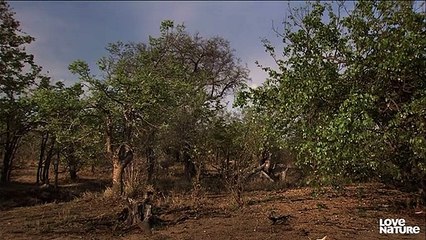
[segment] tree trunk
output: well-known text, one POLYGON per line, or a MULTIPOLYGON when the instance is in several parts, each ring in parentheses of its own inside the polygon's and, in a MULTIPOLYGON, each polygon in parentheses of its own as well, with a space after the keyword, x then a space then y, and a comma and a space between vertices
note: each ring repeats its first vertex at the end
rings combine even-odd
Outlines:
POLYGON ((54 186, 56 190, 58 186, 58 182, 59 166, 60 156, 60 152, 58 149, 57 154, 57 156, 55 160, 54 161, 54 167, 55 181, 54 186))
POLYGON ((2 183, 6 183, 10 181, 11 172, 12 168, 12 164, 19 142, 21 138, 20 136, 15 136, 11 138, 9 137, 10 133, 7 133, 7 138, 5 146, 5 150, 3 160, 3 167, 0 179, 1 184, 2 183))
POLYGON ((74 182, 76 181, 78 177, 77 174, 77 170, 75 165, 73 164, 72 163, 69 167, 69 173, 71 181, 74 182))
POLYGON ((44 162, 43 173, 42 177, 43 179, 42 183, 45 184, 49 184, 49 174, 51 162, 51 160, 54 154, 55 140, 55 138, 52 138, 51 140, 51 144, 49 150, 47 154, 46 159, 44 162))
MULTIPOLYGON (((105 125, 106 149, 107 158, 111 159, 113 167, 112 178, 112 189, 114 193, 123 194, 124 190, 123 181, 123 174, 124 170, 129 163, 133 160, 133 151, 128 144, 121 144, 119 148, 114 152, 112 147, 113 137, 113 128, 111 116, 107 114, 106 119, 105 125)), ((131 125, 129 125, 129 116, 125 114, 126 123, 125 126, 125 142, 131 142, 131 125)))
POLYGON ((42 137, 40 147, 40 151, 38 164, 36 180, 36 184, 43 183, 44 181, 42 172, 43 170, 43 166, 45 153, 47 145, 48 137, 49 139, 49 134, 47 133, 42 133, 42 137))
POLYGON ((123 173, 125 168, 133 159, 133 151, 128 145, 124 144, 122 144, 118 150, 117 148, 117 150, 113 157, 113 173, 112 177, 113 187, 112 187, 114 192, 117 193, 123 194, 124 189, 123 188, 123 173))
POLYGON ((10 167, 11 163, 10 150, 6 149, 5 154, 4 152, 3 162, 3 166, 0 180, 2 184, 3 183, 9 182, 10 177, 11 165, 10 167))
POLYGON ((129 198, 126 199, 126 204, 127 206, 123 209, 119 215, 119 219, 124 222, 127 226, 131 226, 136 225, 145 233, 151 234, 151 226, 157 218, 153 215, 152 210, 153 206, 152 201, 152 192, 147 192, 144 197, 143 201, 137 201, 133 199, 129 198))
POLYGON ((118 158, 113 164, 113 174, 112 178, 113 182, 113 190, 115 193, 119 193, 122 194, 124 190, 123 187, 123 175, 124 169, 122 165, 120 164, 118 158))
POLYGON ((11 157, 10 150, 6 149, 5 154, 4 152, 3 162, 3 166, 0 180, 2 184, 3 183, 9 182, 10 178, 11 164, 12 160, 11 157))
POLYGON ((153 176, 155 168, 155 157, 154 152, 152 148, 153 147, 147 147, 146 150, 147 168, 147 182, 148 184, 152 184, 153 182, 153 176))
POLYGON ((196 174, 196 168, 194 163, 192 162, 190 154, 190 146, 189 144, 185 144, 183 151, 183 156, 182 156, 184 163, 184 169, 185 175, 188 181, 191 181, 192 179, 196 174))
POLYGON ((67 154, 67 159, 68 169, 70 180, 74 182, 75 181, 77 180, 77 161, 75 155, 75 149, 72 147, 68 149, 67 154))
POLYGON ((108 115, 106 120, 105 137, 105 141, 106 141, 105 145, 107 157, 108 160, 111 161, 113 156, 112 141, 112 122, 110 117, 108 115))

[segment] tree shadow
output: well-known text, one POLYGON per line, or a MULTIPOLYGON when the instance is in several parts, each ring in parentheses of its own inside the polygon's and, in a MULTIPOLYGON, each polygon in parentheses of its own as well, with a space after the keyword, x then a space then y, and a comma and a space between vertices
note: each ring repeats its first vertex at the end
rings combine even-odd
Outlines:
POLYGON ((7 184, 0 184, 0 210, 2 211, 17 207, 23 207, 55 202, 67 202, 81 196, 86 192, 98 193, 103 191, 112 183, 107 179, 98 180, 100 179, 78 179, 76 182, 67 184, 61 184, 56 188, 52 185, 39 185, 31 183, 11 182, 7 184))

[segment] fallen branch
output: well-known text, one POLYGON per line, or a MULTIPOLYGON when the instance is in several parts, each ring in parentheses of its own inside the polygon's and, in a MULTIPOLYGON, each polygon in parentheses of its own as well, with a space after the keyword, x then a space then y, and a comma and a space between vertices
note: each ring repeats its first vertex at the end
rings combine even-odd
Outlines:
POLYGON ((262 175, 272 182, 276 182, 264 171, 262 170, 260 171, 262 175))
POLYGON ((243 177, 243 181, 246 181, 247 180, 252 176, 262 170, 263 170, 266 165, 266 163, 265 163, 261 165, 248 172, 245 174, 244 174, 245 176, 243 177))

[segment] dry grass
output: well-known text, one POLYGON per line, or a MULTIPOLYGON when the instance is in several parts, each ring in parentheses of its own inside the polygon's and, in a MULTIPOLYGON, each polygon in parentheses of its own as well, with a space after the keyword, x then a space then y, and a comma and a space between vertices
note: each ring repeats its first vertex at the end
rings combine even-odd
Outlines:
MULTIPOLYGON (((424 239, 424 235, 401 236, 379 235, 377 228, 378 218, 403 218, 411 225, 419 225, 423 234, 425 230, 424 215, 414 213, 425 209, 411 202, 416 196, 391 189, 379 184, 363 184, 350 186, 338 191, 331 188, 314 189, 309 187, 288 189, 286 185, 272 184, 267 181, 255 181, 243 187, 248 191, 243 192, 244 204, 242 208, 230 193, 222 190, 219 179, 212 177, 201 182, 199 186, 194 186, 182 178, 182 172, 175 171, 165 179, 158 178, 154 193, 154 214, 163 220, 164 224, 155 227, 149 239, 315 239, 326 236, 330 239, 424 239), (267 217, 271 211, 292 216, 289 226, 272 225, 267 217)), ((0 203, 14 203, 0 210, 0 239, 147 239, 139 229, 125 226, 117 219, 126 204, 122 198, 116 196, 104 181, 83 179, 79 183, 63 185, 61 192, 69 191, 79 193, 67 202, 34 202, 35 206, 30 206, 24 201, 40 197, 37 191, 30 195, 34 186, 30 184, 22 184, 12 185, 8 188, 0 188, 0 200, 7 200, 0 203)), ((145 191, 149 186, 137 186, 137 179, 144 176, 130 175, 129 186, 135 184, 137 191, 145 191)), ((141 194, 135 194, 139 199, 141 194)))
MULTIPOLYGON (((424 235, 399 236, 395 237, 378 235, 377 218, 403 218, 411 225, 419 225, 423 234, 425 229, 424 216, 413 214, 417 209, 399 205, 411 195, 376 184, 366 184, 358 186, 351 186, 340 192, 325 187, 320 191, 314 191, 310 188, 293 189, 285 191, 253 191, 244 193, 246 204, 241 208, 237 208, 228 194, 215 194, 207 193, 195 203, 191 202, 193 198, 190 194, 171 192, 167 195, 156 192, 154 213, 165 221, 167 225, 155 227, 151 239, 281 239, 285 236, 291 239, 315 239, 327 236, 331 239, 423 239, 424 235), (267 217, 271 211, 292 216, 290 225, 271 225, 267 217)), ((143 239, 140 230, 124 226, 117 219, 117 214, 124 208, 122 199, 114 197, 105 197, 105 193, 85 193, 80 197, 68 203, 52 203, 29 207, 15 208, 0 212, 0 221, 3 225, 0 231, 1 239, 121 239, 143 239)))

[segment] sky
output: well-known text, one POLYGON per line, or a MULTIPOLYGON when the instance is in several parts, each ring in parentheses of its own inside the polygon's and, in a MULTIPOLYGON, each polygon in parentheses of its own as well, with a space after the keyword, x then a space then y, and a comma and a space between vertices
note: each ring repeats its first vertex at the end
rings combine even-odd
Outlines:
MULTIPOLYGON (((15 13, 15 18, 20 21, 22 30, 37 39, 27 47, 27 51, 35 55, 36 63, 43 67, 44 73, 48 72, 54 81, 61 80, 68 84, 76 81, 76 77, 68 71, 68 66, 73 60, 82 59, 89 63, 92 69, 96 69, 96 61, 101 57, 106 55, 105 47, 110 43, 118 41, 127 42, 147 42, 150 35, 159 37, 159 27, 162 20, 171 19, 177 24, 183 23, 190 33, 198 32, 205 38, 216 36, 220 36, 229 41, 237 56, 250 69, 251 86, 258 86, 264 81, 267 75, 255 64, 256 60, 264 65, 271 66, 275 63, 265 51, 261 42, 261 38, 266 38, 279 46, 280 40, 272 30, 272 23, 277 27, 283 21, 289 2, 285 1, 257 2, 251 2, 238 1, 232 2, 220 1, 216 2, 194 1, 185 2, 161 1, 131 1, 125 2, 107 1, 13 1, 9 3, 15 13)), ((297 5, 293 1, 292 6, 297 5)))

